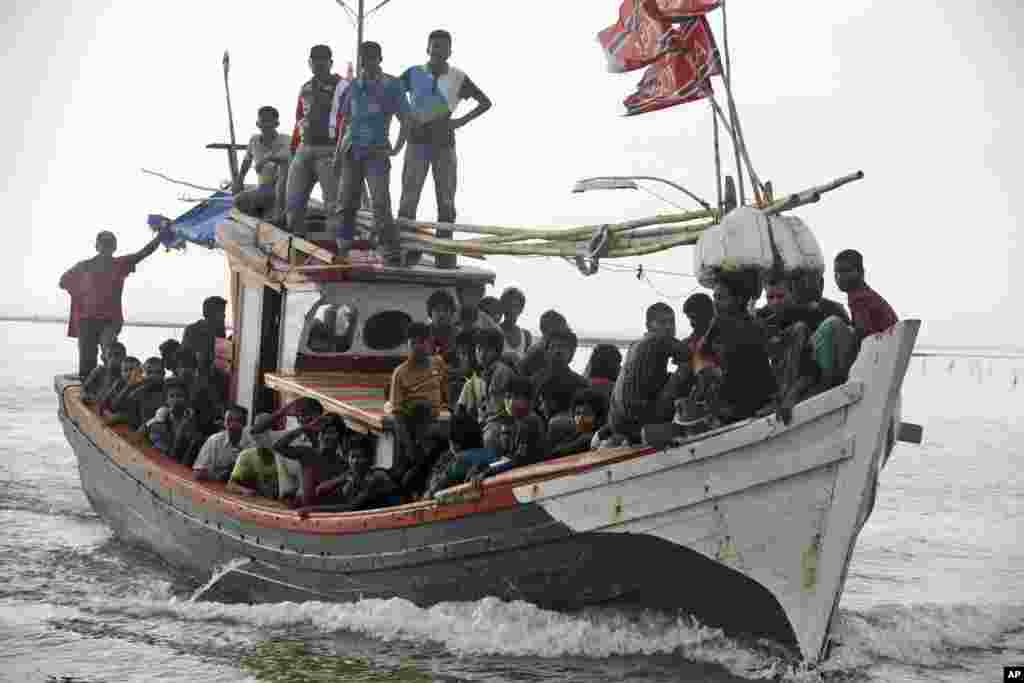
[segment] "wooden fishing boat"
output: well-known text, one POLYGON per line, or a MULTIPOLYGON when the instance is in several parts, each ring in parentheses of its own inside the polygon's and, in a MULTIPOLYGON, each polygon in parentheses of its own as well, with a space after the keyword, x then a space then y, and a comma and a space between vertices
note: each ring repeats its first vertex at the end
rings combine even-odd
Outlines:
MULTIPOLYGON (((798 404, 788 425, 770 416, 738 422, 688 440, 677 438, 665 445, 602 449, 543 462, 440 492, 431 500, 363 512, 310 514, 307 518, 271 500, 233 496, 219 483, 193 481, 189 470, 157 453, 137 434, 105 425, 81 398, 78 379, 56 377, 60 421, 78 460, 83 487, 94 508, 121 538, 148 548, 176 566, 209 580, 202 597, 223 601, 340 600, 400 596, 421 605, 494 596, 560 609, 615 603, 682 609, 706 623, 787 643, 811 663, 827 655, 830 631, 858 534, 872 511, 881 470, 899 433, 899 395, 920 323, 907 320, 864 340, 846 383, 798 404)), ((219 361, 231 375, 230 397, 255 415, 295 396, 315 397, 355 429, 375 435, 377 466, 392 464, 395 441, 386 398, 389 374, 403 359, 404 330, 410 320, 423 318, 428 295, 467 282, 492 283, 494 274, 478 267, 435 268, 430 252, 481 259, 490 254, 563 256, 591 275, 601 259, 641 255, 692 243, 736 206, 753 206, 768 217, 819 200, 823 194, 862 177, 859 172, 777 199, 754 172, 735 110, 728 70, 722 70, 708 30, 702 16, 719 2, 656 2, 677 10, 655 22, 659 32, 682 20, 688 28, 674 37, 704 41, 692 49, 642 54, 663 41, 635 40, 637 11, 651 12, 651 3, 625 5, 618 24, 608 31, 617 59, 672 69, 685 80, 645 77, 631 114, 707 97, 714 110, 718 202, 716 208, 680 187, 704 208, 620 223, 555 229, 445 224, 468 239, 435 239, 436 224, 398 220, 404 246, 429 253, 412 268, 385 267, 357 242, 351 263, 335 263, 332 235, 315 233, 302 239, 229 208, 229 195, 220 191, 174 222, 181 238, 223 249, 227 262, 234 337, 218 346, 219 361), (719 121, 735 147, 739 198, 728 176, 723 188, 718 142, 719 121), (722 75, 728 100, 728 117, 708 87, 711 75, 722 75), (744 165, 755 197, 748 205, 744 190, 744 165)), ((371 227, 373 216, 360 211, 359 228, 371 227)), ((769 226, 767 242, 779 260, 769 226)))
MULTIPOLYGON (((199 576, 218 575, 205 597, 218 600, 345 600, 397 596, 422 604, 496 596, 564 610, 594 604, 623 603, 683 609, 707 623, 788 643, 813 662, 822 656, 858 533, 870 513, 881 468, 892 444, 899 392, 918 329, 918 321, 903 321, 887 332, 865 339, 847 383, 797 405, 789 426, 769 417, 749 420, 662 448, 634 447, 597 450, 513 470, 482 482, 444 490, 433 500, 364 512, 311 514, 307 519, 273 501, 228 495, 222 484, 192 481, 189 470, 157 453, 138 435, 105 425, 81 399, 78 380, 56 377, 60 421, 78 460, 83 487, 94 508, 118 535, 199 576)), ((234 400, 256 412, 297 394, 315 397, 358 429, 378 435, 377 464, 390 465, 393 441, 384 393, 390 371, 402 360, 400 326, 422 315, 429 293, 468 280, 489 282, 494 274, 477 268, 435 269, 429 262, 411 269, 386 268, 356 252, 353 265, 333 265, 325 248, 236 213, 220 222, 217 235, 232 270, 231 289, 236 335, 222 354, 229 362, 234 400), (343 352, 310 342, 328 307, 342 310, 343 352)))

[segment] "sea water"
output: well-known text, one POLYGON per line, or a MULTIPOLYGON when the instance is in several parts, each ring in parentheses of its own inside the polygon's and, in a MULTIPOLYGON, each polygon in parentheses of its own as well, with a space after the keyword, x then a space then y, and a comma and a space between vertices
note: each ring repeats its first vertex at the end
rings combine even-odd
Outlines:
MULTIPOLYGON (((834 630, 839 642, 828 661, 813 670, 800 666, 770 643, 738 640, 675 612, 595 609, 569 615, 493 598, 421 608, 403 600, 370 600, 344 605, 314 603, 243 606, 188 601, 208 577, 185 576, 145 551, 119 542, 92 510, 81 490, 75 459, 58 424, 52 376, 75 367, 75 347, 58 324, 0 323, 0 680, 87 683, 122 681, 582 681, 1001 681, 1003 665, 1024 664, 1024 548, 1020 542, 1024 497, 1024 357, 976 358, 920 357, 913 360, 904 385, 903 418, 925 426, 923 445, 898 444, 883 474, 875 510, 860 536, 834 630)), ((129 328, 122 335, 130 354, 146 359, 164 338, 180 335, 180 330, 129 328)))

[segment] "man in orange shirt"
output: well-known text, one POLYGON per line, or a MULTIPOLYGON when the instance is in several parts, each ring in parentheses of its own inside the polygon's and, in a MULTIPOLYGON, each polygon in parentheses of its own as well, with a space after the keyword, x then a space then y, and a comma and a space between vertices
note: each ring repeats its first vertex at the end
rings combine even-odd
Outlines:
POLYGON ((407 494, 411 494, 422 473, 424 481, 430 470, 434 436, 441 437, 437 420, 442 410, 448 407, 447 386, 447 366, 441 357, 433 354, 433 342, 429 325, 419 322, 409 324, 408 333, 410 357, 393 371, 389 398, 396 435, 403 456, 399 463, 400 476, 407 494))

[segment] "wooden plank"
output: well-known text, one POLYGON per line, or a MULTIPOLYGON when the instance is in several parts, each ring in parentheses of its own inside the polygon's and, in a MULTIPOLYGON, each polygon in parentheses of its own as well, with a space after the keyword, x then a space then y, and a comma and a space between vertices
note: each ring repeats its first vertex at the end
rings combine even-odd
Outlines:
POLYGON ((290 249, 298 250, 328 264, 332 264, 335 254, 305 239, 293 235, 269 223, 243 213, 235 208, 229 213, 232 219, 254 230, 257 243, 267 245, 275 255, 287 261, 291 255, 290 249))

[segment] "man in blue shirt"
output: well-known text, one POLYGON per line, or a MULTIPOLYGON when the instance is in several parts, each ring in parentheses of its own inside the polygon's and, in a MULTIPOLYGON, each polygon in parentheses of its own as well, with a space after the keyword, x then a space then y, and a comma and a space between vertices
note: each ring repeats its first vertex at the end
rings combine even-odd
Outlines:
POLYGON ((376 231, 385 265, 400 266, 402 262, 397 229, 392 218, 390 191, 390 157, 398 154, 405 144, 408 106, 399 80, 381 71, 382 53, 379 43, 367 41, 360 46, 361 75, 347 90, 340 105, 347 120, 346 132, 339 140, 335 163, 340 169, 340 193, 341 220, 336 234, 339 259, 345 259, 351 247, 354 236, 356 214, 360 206, 361 192, 365 180, 370 193, 376 231), (397 143, 392 148, 389 137, 392 116, 396 116, 402 125, 397 143))
MULTIPOLYGON (((454 223, 456 215, 454 200, 457 181, 457 165, 454 131, 486 112, 492 105, 491 101, 464 72, 449 64, 452 38, 449 32, 440 29, 430 32, 427 45, 428 63, 409 67, 400 78, 411 101, 413 127, 409 131, 409 143, 404 160, 399 217, 414 220, 427 173, 432 167, 438 211, 438 222, 454 223), (474 99, 478 105, 462 117, 452 118, 457 106, 462 99, 474 99)), ((435 258, 438 267, 455 268, 455 255, 438 254, 435 258)), ((437 229, 437 237, 451 239, 453 231, 437 229)))

